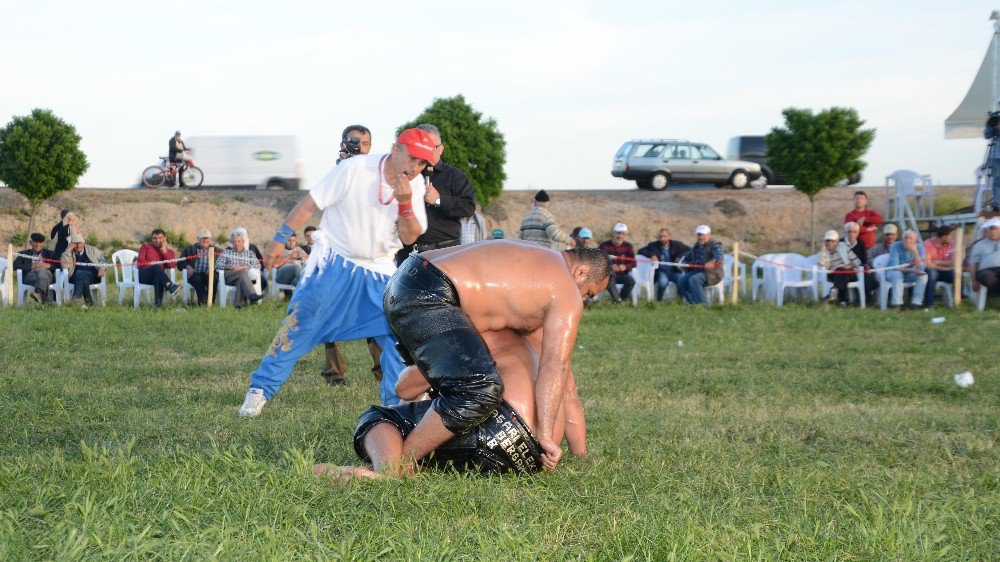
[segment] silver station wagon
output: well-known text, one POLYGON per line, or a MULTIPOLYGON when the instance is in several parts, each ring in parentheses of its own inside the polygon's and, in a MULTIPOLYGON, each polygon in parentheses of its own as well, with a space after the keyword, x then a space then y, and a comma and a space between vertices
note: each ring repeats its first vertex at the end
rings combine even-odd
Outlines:
POLYGON ((676 139, 636 139, 624 143, 615 156, 612 171, 612 176, 635 181, 640 189, 664 190, 672 183, 711 183, 720 188, 728 186, 737 189, 750 187, 750 182, 762 177, 761 165, 752 162, 724 159, 707 144, 676 139))

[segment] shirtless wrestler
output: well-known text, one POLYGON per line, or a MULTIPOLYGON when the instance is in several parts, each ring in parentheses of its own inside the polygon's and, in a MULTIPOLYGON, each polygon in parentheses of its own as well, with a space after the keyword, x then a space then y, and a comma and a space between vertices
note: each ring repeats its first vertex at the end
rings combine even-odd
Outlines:
POLYGON ((416 254, 406 259, 389 282, 383 299, 385 313, 402 350, 404 362, 416 364, 437 394, 425 414, 403 441, 403 464, 392 469, 400 475, 413 473, 417 462, 456 435, 463 435, 491 417, 502 401, 503 383, 481 333, 509 329, 525 335, 542 330, 538 374, 534 391, 537 422, 535 436, 542 451, 540 458, 545 468, 554 469, 563 453, 554 436, 556 416, 564 395, 572 353, 583 308, 583 299, 597 295, 606 288, 610 274, 610 260, 603 250, 584 248, 559 252, 516 240, 493 240, 416 254))
MULTIPOLYGON (((452 438, 419 464, 425 466, 498 473, 503 472, 531 473, 541 469, 538 457, 541 451, 533 436, 536 427, 534 385, 537 373, 538 357, 536 350, 541 338, 526 338, 509 329, 498 332, 485 332, 482 336, 494 358, 504 386, 503 400, 493 416, 466 434, 452 438)), ((330 476, 346 481, 357 477, 380 478, 393 473, 403 460, 402 449, 403 440, 430 407, 430 399, 396 406, 373 406, 360 417, 354 445, 359 458, 370 463, 369 467, 342 467, 319 464, 314 467, 316 474, 330 476)), ((583 410, 571 371, 567 379, 565 396, 556 418, 554 440, 560 441, 565 437, 570 453, 576 456, 586 456, 586 428, 583 410)), ((404 400, 420 399, 430 388, 428 381, 414 365, 403 370, 395 389, 404 400)))

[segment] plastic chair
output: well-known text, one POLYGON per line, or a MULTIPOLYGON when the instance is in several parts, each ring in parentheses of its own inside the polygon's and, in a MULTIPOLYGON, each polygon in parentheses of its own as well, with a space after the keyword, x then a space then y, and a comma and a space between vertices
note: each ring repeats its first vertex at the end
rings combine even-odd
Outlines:
POLYGON ((271 298, 278 299, 279 295, 279 291, 294 291, 297 285, 277 283, 277 268, 272 267, 268 270, 269 280, 268 286, 270 295, 271 298))
POLYGON ((933 186, 931 176, 906 169, 895 171, 886 177, 887 196, 889 187, 894 186, 896 190, 894 199, 895 211, 899 216, 890 217, 891 221, 911 219, 934 216, 933 186), (912 198, 914 203, 913 208, 909 206, 908 198, 912 198))
POLYGON ((980 312, 984 311, 986 303, 988 292, 988 287, 981 285, 979 290, 976 295, 976 303, 977 311, 980 312))
POLYGON ((639 291, 644 289, 646 296, 647 302, 652 302, 655 298, 655 273, 658 266, 658 262, 654 262, 645 256, 636 256, 636 267, 631 270, 630 274, 635 281, 635 285, 632 296, 634 304, 637 304, 639 291))
POLYGON ((5 304, 10 304, 11 296, 8 296, 6 289, 6 280, 10 273, 8 270, 8 263, 6 258, 0 257, 0 303, 5 304))
MULTIPOLYGON (((69 276, 66 271, 61 269, 56 273, 56 283, 53 285, 58 287, 57 292, 57 302, 59 302, 59 293, 62 292, 62 302, 68 302, 72 295, 73 291, 73 286, 69 281, 69 276)), ((92 295, 96 294, 100 296, 101 306, 106 306, 107 302, 107 273, 100 277, 99 283, 90 284, 88 288, 92 295)))
POLYGON ((751 267, 751 278, 752 282, 751 289, 752 300, 756 301, 761 288, 764 288, 764 298, 767 298, 767 284, 768 268, 773 267, 764 260, 771 260, 775 254, 764 254, 754 261, 751 267))
POLYGON ((773 274, 770 276, 776 301, 778 307, 783 306, 785 291, 790 288, 807 288, 815 301, 819 300, 816 280, 817 274, 816 268, 808 262, 807 258, 798 254, 778 254, 771 259, 777 264, 773 269, 773 274), (791 267, 780 267, 786 265, 791 267))
MULTIPOLYGON (((724 275, 723 280, 723 288, 726 293, 731 292, 731 288, 733 280, 732 270, 735 257, 731 254, 725 254, 723 260, 724 275)), ((747 289, 746 282, 746 264, 741 262, 738 265, 741 293, 745 293, 747 289)))
MULTIPOLYGON (((216 270, 217 284, 216 297, 221 308, 226 308, 230 297, 235 298, 235 286, 225 284, 225 277, 223 268, 216 270)), ((252 269, 250 275, 257 294, 262 294, 260 276, 260 269, 256 270, 252 269), (257 272, 256 278, 252 272, 257 272)))
POLYGON ((153 299, 153 286, 138 283, 138 268, 134 265, 138 257, 138 251, 123 249, 112 253, 112 266, 114 270, 116 284, 119 290, 118 303, 122 305, 127 289, 133 289, 133 304, 135 309, 139 307, 141 296, 144 291, 148 291, 148 297, 151 303, 153 299))
POLYGON ((724 304, 725 300, 724 293, 724 279, 713 285, 709 285, 705 287, 707 301, 710 306, 717 300, 720 305, 724 304))
MULTIPOLYGON (((887 282, 884 269, 887 265, 889 258, 889 254, 884 254, 876 257, 873 261, 872 267, 877 270, 876 273, 879 284, 879 302, 881 310, 886 310, 888 305, 888 299, 889 293, 892 288, 890 284, 887 282)), ((904 282, 903 287, 904 293, 907 288, 911 288, 916 284, 912 282, 904 282)))
MULTIPOLYGON (((34 285, 24 283, 22 278, 24 273, 20 270, 16 270, 16 276, 17 286, 15 292, 17 305, 23 307, 26 295, 35 289, 34 285)), ((62 292, 60 289, 60 277, 61 269, 55 269, 55 279, 49 288, 49 292, 53 294, 57 304, 62 304, 62 292)))

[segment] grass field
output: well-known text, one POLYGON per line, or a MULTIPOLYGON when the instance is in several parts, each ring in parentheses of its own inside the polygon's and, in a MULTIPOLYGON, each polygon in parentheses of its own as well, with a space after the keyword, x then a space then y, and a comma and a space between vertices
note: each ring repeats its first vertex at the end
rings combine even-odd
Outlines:
POLYGON ((236 419, 248 379, 283 314, 276 304, 244 310, 162 310, 119 308, 0 309, 0 554, 2 560, 106 558, 165 559, 620 560, 717 559, 996 560, 1000 549, 997 428, 1000 414, 996 347, 1000 318, 995 312, 947 311, 945 324, 930 324, 928 314, 829 309, 818 306, 696 308, 672 305, 626 308, 603 306, 587 311, 573 363, 588 417, 591 459, 566 461, 552 474, 526 478, 429 473, 407 480, 334 486, 310 474, 313 462, 357 464, 350 445, 356 416, 377 397, 363 341, 347 345, 350 386, 326 387, 319 376, 321 349, 307 355, 277 398, 254 420, 236 419), (967 390, 955 386, 952 375, 970 369, 978 382, 967 390))

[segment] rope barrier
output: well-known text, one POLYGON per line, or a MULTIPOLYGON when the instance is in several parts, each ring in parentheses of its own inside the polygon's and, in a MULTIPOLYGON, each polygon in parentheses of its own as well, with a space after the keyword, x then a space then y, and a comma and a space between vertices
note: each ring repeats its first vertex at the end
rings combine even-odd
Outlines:
POLYGON ((889 266, 878 268, 864 268, 859 271, 858 269, 842 270, 830 270, 822 268, 817 265, 812 267, 806 267, 778 262, 766 259, 744 251, 740 251, 741 256, 748 257, 760 262, 779 267, 804 271, 816 271, 828 274, 840 274, 855 275, 859 273, 873 273, 881 271, 888 271, 908 268, 917 262, 909 262, 893 266, 889 266))
MULTIPOLYGON (((35 262, 43 262, 63 265, 86 266, 100 267, 104 268, 111 267, 130 267, 135 266, 140 268, 154 265, 173 264, 183 261, 195 262, 203 256, 207 256, 209 252, 200 250, 196 256, 146 262, 141 262, 135 261, 116 264, 105 262, 84 262, 64 261, 57 259, 47 258, 18 252, 14 254, 17 257, 22 257, 27 258, 35 262)), ((254 265, 262 263, 260 259, 254 258, 246 258, 239 256, 227 257, 227 261, 232 261, 240 265, 254 265)), ((214 253, 215 257, 221 256, 224 252, 218 251, 214 253)))

